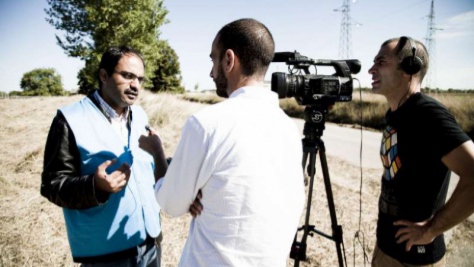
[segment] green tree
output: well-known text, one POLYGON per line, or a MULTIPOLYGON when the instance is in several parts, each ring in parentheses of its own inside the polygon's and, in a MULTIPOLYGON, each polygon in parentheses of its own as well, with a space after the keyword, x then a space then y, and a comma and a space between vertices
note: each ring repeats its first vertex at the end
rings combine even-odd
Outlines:
POLYGON ((21 95, 28 96, 56 96, 64 94, 61 77, 53 68, 38 68, 24 74, 21 80, 20 85, 23 91, 21 95))
MULTIPOLYGON (((47 0, 49 8, 44 10, 50 18, 45 19, 57 29, 65 32, 65 37, 56 36, 58 45, 63 48, 67 55, 85 60, 85 66, 78 74, 80 93, 86 93, 98 87, 97 70, 102 53, 110 46, 129 45, 141 52, 147 64, 146 77, 152 77, 156 69, 161 67, 153 63, 158 61, 162 50, 160 46, 167 45, 166 41, 159 41, 160 27, 167 22, 165 18, 168 12, 163 5, 163 0, 129 0, 125 1, 111 0, 47 0)), ((145 83, 145 88, 152 88, 151 82, 145 83)))
POLYGON ((180 93, 184 93, 184 89, 181 85, 180 65, 178 59, 178 57, 174 50, 164 41, 160 41, 159 52, 161 56, 157 58, 156 65, 157 67, 153 74, 153 78, 151 80, 153 86, 151 89, 152 92, 164 91, 180 93))

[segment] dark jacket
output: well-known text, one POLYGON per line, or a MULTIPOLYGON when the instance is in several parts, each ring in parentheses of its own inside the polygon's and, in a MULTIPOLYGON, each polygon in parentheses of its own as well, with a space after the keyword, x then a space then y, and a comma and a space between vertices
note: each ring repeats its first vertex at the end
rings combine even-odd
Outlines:
MULTIPOLYGON (((58 206, 70 209, 85 209, 97 206, 106 202, 109 197, 109 193, 103 191, 95 188, 94 181, 94 174, 81 176, 81 161, 74 134, 68 124, 63 114, 58 110, 57 114, 53 120, 47 139, 44 156, 44 158, 41 187, 40 191, 42 196, 58 206)), ((110 122, 111 119, 91 93, 88 96, 110 122)), ((131 112, 129 112, 128 122, 128 126, 130 130, 131 112)))

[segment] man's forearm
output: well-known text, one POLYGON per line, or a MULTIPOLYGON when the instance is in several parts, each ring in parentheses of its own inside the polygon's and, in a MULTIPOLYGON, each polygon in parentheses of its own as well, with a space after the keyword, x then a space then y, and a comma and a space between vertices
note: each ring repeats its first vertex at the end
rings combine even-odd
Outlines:
POLYGON ((42 191, 42 195, 46 197, 51 202, 61 207, 71 209, 85 209, 97 206, 102 203, 104 203, 108 200, 109 194, 101 191, 97 192, 95 191, 93 183, 94 183, 92 174, 91 176, 74 177, 62 176, 54 177, 51 181, 49 190, 42 191))
POLYGON ((159 152, 154 155, 154 159, 155 167, 154 171, 155 181, 157 181, 161 178, 164 177, 166 173, 168 168, 168 164, 165 157, 163 150, 160 150, 159 152))
POLYGON ((143 135, 139 137, 139 147, 150 154, 153 158, 154 162, 154 170, 155 182, 162 178, 166 174, 168 166, 165 156, 163 146, 161 140, 156 131, 152 128, 148 127, 149 134, 147 136, 143 135))
POLYGON ((432 219, 429 224, 429 231, 434 235, 432 236, 437 236, 450 229, 464 220, 471 215, 474 211, 474 183, 472 178, 460 177, 460 180, 453 193, 451 197, 448 201, 445 206, 436 213, 432 219))
POLYGON ((429 224, 429 231, 432 231, 436 236, 451 228, 465 219, 474 212, 474 143, 471 141, 467 141, 454 149, 442 158, 443 163, 451 170, 455 173, 459 175, 459 181, 451 197, 443 208, 436 213, 429 224))
POLYGON ((107 201, 109 194, 104 192, 95 192, 93 176, 89 175, 81 176, 79 152, 73 135, 68 126, 62 114, 58 113, 53 122, 47 139, 44 157, 44 163, 42 175, 41 194, 51 202, 59 206, 72 209, 83 209, 96 206, 107 201))

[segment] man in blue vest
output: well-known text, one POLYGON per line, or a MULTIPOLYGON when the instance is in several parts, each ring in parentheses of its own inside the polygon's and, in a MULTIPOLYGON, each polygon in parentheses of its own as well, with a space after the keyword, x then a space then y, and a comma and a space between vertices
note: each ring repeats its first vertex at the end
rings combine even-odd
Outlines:
POLYGON ((154 197, 155 174, 159 177, 163 176, 167 169, 155 168, 153 157, 138 146, 138 139, 144 132, 149 119, 142 108, 134 104, 137 99, 144 81, 145 63, 141 54, 128 46, 110 48, 103 54, 98 71, 99 89, 78 102, 59 109, 52 123, 46 144, 42 177, 41 194, 53 203, 63 208, 68 238, 74 262, 78 262, 85 266, 160 266, 161 250, 159 244, 161 229, 159 213, 160 209, 154 197))

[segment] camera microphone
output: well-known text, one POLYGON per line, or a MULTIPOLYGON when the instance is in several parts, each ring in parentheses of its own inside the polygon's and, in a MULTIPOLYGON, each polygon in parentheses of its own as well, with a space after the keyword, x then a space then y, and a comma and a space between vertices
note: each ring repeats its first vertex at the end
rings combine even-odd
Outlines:
POLYGON ((294 56, 295 52, 276 52, 274 53, 274 57, 272 61, 273 62, 287 62, 289 58, 295 57, 294 56))

